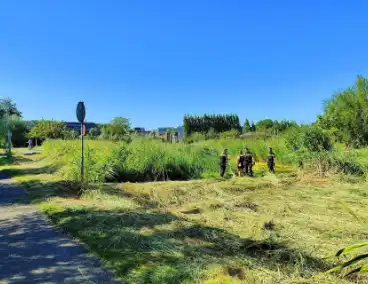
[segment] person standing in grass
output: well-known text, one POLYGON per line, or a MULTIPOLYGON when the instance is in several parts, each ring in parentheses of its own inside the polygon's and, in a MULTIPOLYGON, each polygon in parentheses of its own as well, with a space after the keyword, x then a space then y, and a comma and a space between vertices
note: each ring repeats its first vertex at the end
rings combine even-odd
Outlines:
POLYGON ((268 166, 269 172, 273 174, 275 173, 274 169, 275 163, 275 155, 271 147, 269 147, 268 158, 268 166))
POLYGON ((33 143, 32 139, 29 139, 27 143, 28 144, 28 148, 30 151, 33 147, 33 143))
POLYGON ((242 150, 241 152, 240 150, 239 156, 237 158, 237 162, 238 176, 242 176, 244 172, 245 161, 245 157, 242 150))
POLYGON ((222 155, 220 157, 220 176, 223 177, 224 177, 225 171, 226 173, 226 169, 228 158, 228 150, 226 147, 223 151, 222 155))
POLYGON ((253 171, 252 169, 255 163, 255 161, 253 153, 247 148, 246 147, 244 151, 245 161, 245 168, 244 166, 245 171, 245 175, 247 175, 251 177, 253 176, 253 171))

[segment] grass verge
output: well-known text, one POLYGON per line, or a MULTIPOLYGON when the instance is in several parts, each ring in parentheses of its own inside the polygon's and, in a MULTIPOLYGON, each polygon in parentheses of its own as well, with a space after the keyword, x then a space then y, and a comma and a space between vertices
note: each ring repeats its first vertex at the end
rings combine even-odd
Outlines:
POLYGON ((323 259, 345 245, 362 241, 367 238, 366 230, 344 208, 340 201, 344 201, 354 213, 362 218, 367 218, 368 202, 366 198, 367 186, 358 180, 352 183, 338 177, 318 178, 305 173, 285 172, 276 176, 267 175, 255 178, 236 178, 228 180, 211 179, 192 181, 141 183, 107 184, 93 186, 80 197, 64 190, 63 183, 54 173, 57 169, 51 166, 40 155, 32 155, 32 158, 20 155, 16 165, 1 167, 17 182, 26 188, 32 201, 39 203, 41 208, 53 222, 87 244, 92 252, 99 256, 114 273, 127 283, 360 283, 365 283, 366 279, 338 279, 322 273, 333 265, 333 260, 323 259))

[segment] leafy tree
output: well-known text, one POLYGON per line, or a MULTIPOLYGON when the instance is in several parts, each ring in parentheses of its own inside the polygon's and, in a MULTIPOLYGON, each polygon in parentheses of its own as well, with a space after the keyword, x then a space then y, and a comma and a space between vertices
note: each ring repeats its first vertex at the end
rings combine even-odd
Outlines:
POLYGON ((261 120, 257 122, 256 127, 258 131, 265 131, 272 128, 273 126, 273 121, 270 119, 263 119, 265 120, 261 120))
POLYGON ((36 122, 35 126, 30 131, 28 136, 31 138, 39 138, 44 139, 48 138, 53 139, 59 139, 64 138, 64 135, 66 130, 66 126, 64 122, 60 122, 52 120, 41 120, 36 122))
POLYGON ((22 116, 20 111, 17 108, 16 104, 9 98, 0 99, 0 137, 1 143, 6 143, 8 139, 8 134, 9 126, 12 131, 12 140, 15 145, 19 146, 23 146, 23 144, 27 130, 25 123, 20 120, 22 116))
POLYGON ((251 126, 248 119, 246 119, 243 126, 243 133, 251 132, 251 126))
POLYGON ((7 117, 14 116, 18 118, 20 118, 22 117, 22 113, 18 110, 16 105, 10 98, 6 98, 4 99, 0 99, 0 119, 6 118, 7 117))
POLYGON ((285 143, 288 149, 295 152, 300 151, 298 152, 309 151, 315 152, 326 151, 331 150, 332 146, 330 138, 327 132, 316 126, 302 126, 294 128, 287 132, 286 136, 285 143))
POLYGON ((19 119, 15 119, 10 122, 10 126, 12 134, 12 144, 15 146, 25 146, 26 142, 27 142, 27 138, 29 130, 29 123, 28 123, 25 121, 19 119))
POLYGON ((274 120, 273 123, 272 129, 274 133, 278 132, 279 133, 283 132, 292 127, 295 127, 299 125, 294 121, 290 120, 282 120, 279 122, 278 120, 274 120))
POLYGON ((102 139, 115 140, 125 140, 129 134, 130 128, 130 123, 129 119, 121 117, 116 117, 108 124, 104 126, 101 132, 101 137, 102 139))
POLYGON ((358 76, 353 86, 335 94, 331 99, 325 101, 324 109, 324 113, 318 117, 317 124, 326 129, 330 129, 334 128, 338 130, 340 135, 344 141, 356 146, 363 146, 368 145, 368 100, 367 96, 368 92, 368 79, 361 76, 358 76))
POLYGON ((224 115, 210 115, 206 114, 202 116, 194 116, 186 115, 184 118, 184 129, 185 137, 188 138, 190 137, 192 133, 197 132, 204 134, 208 132, 212 129, 217 133, 220 133, 225 131, 229 131, 233 129, 240 130, 241 128, 239 118, 236 114, 224 115))

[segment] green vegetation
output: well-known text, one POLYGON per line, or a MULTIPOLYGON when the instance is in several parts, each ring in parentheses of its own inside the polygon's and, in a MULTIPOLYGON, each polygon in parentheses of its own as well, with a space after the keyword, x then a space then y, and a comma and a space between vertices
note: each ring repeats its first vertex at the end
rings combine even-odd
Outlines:
POLYGON ((13 160, 6 158, 0 163, 2 170, 27 190, 32 202, 38 203, 53 222, 87 244, 125 283, 366 283, 368 253, 366 239, 368 160, 368 135, 368 80, 359 76, 354 86, 336 95, 326 103, 324 112, 315 124, 298 126, 294 121, 264 119, 256 123, 245 120, 242 135, 238 115, 184 116, 185 143, 169 143, 158 139, 132 135, 129 120, 121 117, 115 118, 107 125, 99 125, 88 134, 85 145, 85 183, 81 184, 80 167, 80 144, 61 122, 39 121, 30 131, 20 119, 21 114, 10 100, 0 102, 0 138, 5 139, 9 120, 12 129, 18 129, 31 137, 47 138, 41 155, 23 155, 16 152, 13 160), (219 155, 225 147, 230 151, 229 174, 236 171, 236 157, 246 146, 256 155, 255 178, 227 176, 224 180, 219 178, 219 155), (276 153, 276 175, 268 174, 266 161, 269 146, 276 153), (339 259, 326 257, 338 250, 339 259), (356 148, 343 148, 346 141, 356 148))
POLYGON ((318 117, 318 125, 326 129, 330 130, 337 140, 347 142, 355 146, 367 146, 368 144, 368 79, 361 76, 358 76, 354 85, 342 91, 337 93, 329 100, 325 101, 325 107, 324 114, 318 117))
POLYGON ((43 140, 48 138, 51 139, 75 139, 80 135, 73 130, 67 129, 65 124, 66 123, 52 120, 40 120, 35 123, 35 124, 28 135, 30 138, 39 139, 43 139, 43 140))
POLYGON ((204 180, 90 185, 90 190, 85 191, 82 196, 75 195, 64 187, 66 183, 56 173, 57 169, 51 160, 39 155, 22 155, 15 153, 15 165, 2 167, 5 172, 13 176, 15 182, 26 188, 33 202, 37 202, 53 222, 87 244, 91 251, 98 255, 109 268, 126 283, 321 283, 364 283, 364 275, 342 279, 333 274, 324 273, 338 264, 334 258, 324 259, 333 252, 349 243, 361 242, 366 236, 366 229, 348 212, 340 201, 344 200, 351 212, 366 220, 368 203, 366 197, 367 186, 364 180, 342 175, 333 175, 328 178, 315 176, 313 172, 295 170, 278 165, 277 170, 280 174, 254 178, 238 178, 227 180, 208 179, 204 180))
POLYGON ((240 121, 238 115, 208 115, 206 114, 202 116, 192 116, 186 115, 184 118, 184 134, 187 139, 194 133, 199 133, 203 134, 207 133, 211 131, 215 133, 219 133, 234 130, 241 131, 240 121))
POLYGON ((125 140, 129 140, 129 137, 126 136, 129 134, 130 127, 130 123, 128 119, 120 117, 116 117, 108 124, 104 126, 101 130, 100 139, 105 140, 120 141, 125 140))

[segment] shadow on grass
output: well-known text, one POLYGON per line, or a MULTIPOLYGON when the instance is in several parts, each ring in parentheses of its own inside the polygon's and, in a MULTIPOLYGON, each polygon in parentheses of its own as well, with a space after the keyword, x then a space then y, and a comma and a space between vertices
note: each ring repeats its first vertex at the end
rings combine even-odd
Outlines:
MULTIPOLYGON (((119 198, 130 198, 142 207, 128 211, 120 209, 102 210, 95 207, 76 206, 59 209, 51 206, 44 209, 46 214, 58 225, 83 241, 113 269, 118 276, 130 283, 181 283, 185 281, 198 282, 203 272, 209 264, 220 264, 230 266, 233 262, 241 263, 260 268, 265 268, 275 271, 281 271, 284 275, 297 274, 302 277, 309 277, 313 273, 327 270, 327 265, 322 261, 277 241, 271 240, 259 241, 243 238, 222 229, 189 222, 185 219, 174 215, 168 212, 157 212, 161 205, 153 200, 147 195, 128 192, 108 186, 103 193, 119 198)), ((39 202, 51 197, 78 197, 77 193, 66 189, 64 181, 44 182, 35 179, 19 183, 19 187, 26 188, 30 202, 39 202)), ((27 175, 34 175, 56 171, 53 167, 43 167, 35 169, 13 169, 4 173, 12 176, 27 175)))
POLYGON ((23 181, 18 183, 19 186, 23 188, 27 191, 28 197, 30 203, 39 203, 53 197, 70 198, 79 198, 81 193, 77 190, 73 190, 65 181, 55 181, 43 182, 37 179, 33 179, 31 180, 23 181))
POLYGON ((182 283, 183 280, 197 282, 207 265, 218 263, 225 265, 235 262, 245 262, 254 266, 265 268, 275 271, 281 271, 286 274, 292 274, 299 270, 299 276, 308 277, 313 273, 326 270, 327 266, 324 262, 295 249, 290 248, 284 244, 270 240, 264 241, 258 241, 242 238, 223 229, 190 223, 179 217, 167 212, 151 212, 142 208, 131 211, 113 210, 100 210, 94 207, 65 208, 62 212, 51 208, 45 210, 49 217, 57 224, 83 241, 106 262, 114 270, 116 274, 129 282, 136 283, 151 283, 155 280, 159 283, 182 283))
POLYGON ((0 157, 0 166, 11 165, 13 163, 13 159, 10 157, 9 157, 5 154, 1 154, 0 157))
POLYGON ((44 167, 32 168, 12 168, 4 169, 2 170, 3 174, 4 174, 10 177, 14 177, 28 175, 48 174, 52 174, 56 172, 58 169, 58 167, 54 166, 42 166, 44 167))
MULTIPOLYGON (((127 198, 132 199, 138 204, 143 207, 148 208, 155 208, 160 207, 160 203, 151 199, 151 197, 147 194, 142 193, 140 194, 130 192, 122 190, 123 189, 116 188, 107 184, 105 184, 103 188, 103 192, 109 195, 115 196, 118 198, 127 198)), ((89 188, 93 190, 98 188, 96 187, 98 186, 89 185, 89 188)))

